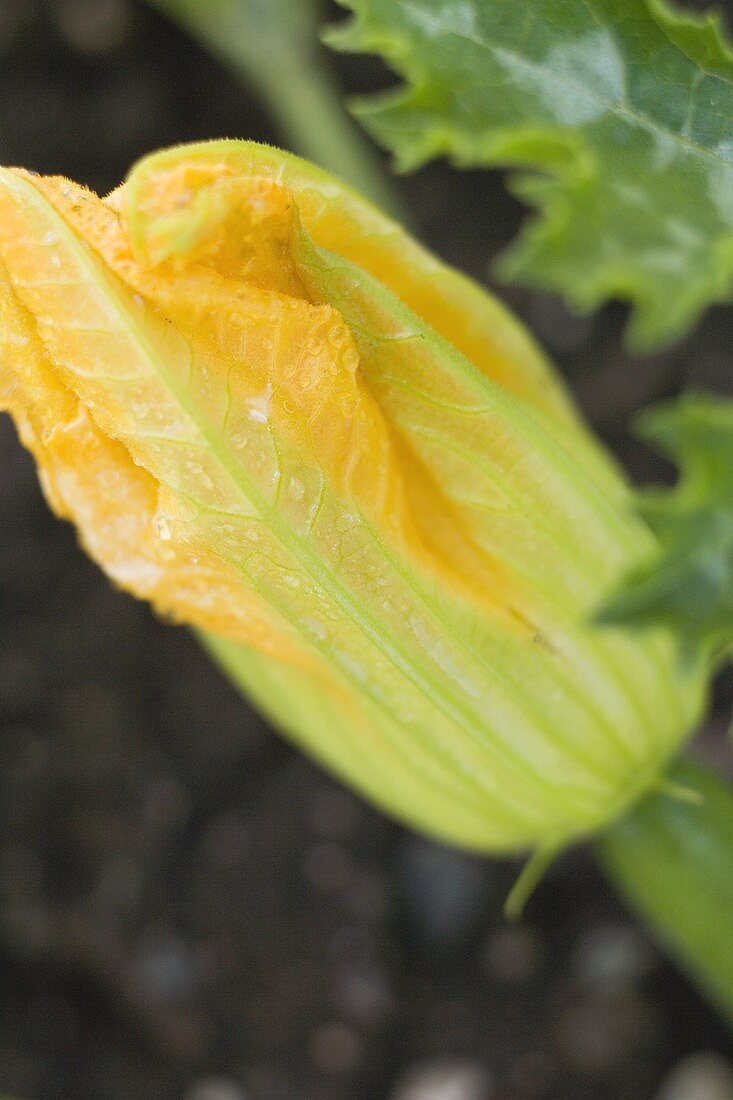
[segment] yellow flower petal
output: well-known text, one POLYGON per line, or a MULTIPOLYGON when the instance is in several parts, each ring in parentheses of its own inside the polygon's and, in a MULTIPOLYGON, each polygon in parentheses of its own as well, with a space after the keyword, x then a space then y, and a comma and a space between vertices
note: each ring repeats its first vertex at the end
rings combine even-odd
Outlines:
POLYGON ((292 157, 244 143, 216 143, 157 154, 135 169, 128 184, 105 201, 66 180, 0 171, 1 403, 13 412, 55 509, 75 522, 86 547, 113 579, 176 618, 213 632, 211 647, 305 745, 390 810, 446 838, 494 849, 561 843, 598 827, 646 786, 694 721, 702 703, 703 670, 678 671, 673 640, 661 630, 638 636, 587 625, 588 611, 618 574, 647 551, 651 537, 628 513, 625 486, 571 411, 560 386, 518 326, 479 289, 431 258, 359 198, 292 157))

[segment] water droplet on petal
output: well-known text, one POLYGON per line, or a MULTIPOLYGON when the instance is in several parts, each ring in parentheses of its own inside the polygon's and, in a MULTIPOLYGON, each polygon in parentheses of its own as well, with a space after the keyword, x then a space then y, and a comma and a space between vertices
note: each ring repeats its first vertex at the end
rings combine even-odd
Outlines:
POLYGON ((169 522, 166 518, 162 516, 155 517, 154 524, 155 530, 159 538, 164 541, 170 540, 172 534, 169 522))
POLYGON ((356 349, 352 347, 345 349, 342 359, 343 368, 350 373, 355 373, 356 370, 359 364, 359 355, 356 349))
POLYGON ((301 479, 295 476, 291 476, 287 490, 288 495, 290 499, 296 502, 301 501, 305 495, 305 486, 301 479))
POLYGON ((248 414, 249 418, 258 423, 267 423, 269 418, 270 408, 272 397, 272 386, 269 382, 264 392, 247 398, 248 414))

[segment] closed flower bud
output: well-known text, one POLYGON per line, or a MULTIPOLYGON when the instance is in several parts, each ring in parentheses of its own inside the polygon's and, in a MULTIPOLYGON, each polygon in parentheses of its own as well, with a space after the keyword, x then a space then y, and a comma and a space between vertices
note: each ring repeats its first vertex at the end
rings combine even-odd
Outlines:
POLYGON ((207 631, 209 646, 296 739, 386 809, 433 834, 482 850, 552 849, 601 827, 651 784, 696 720, 704 697, 704 670, 680 664, 674 638, 660 629, 635 632, 592 624, 592 613, 617 580, 649 553, 653 537, 631 513, 623 481, 578 419, 549 367, 516 322, 484 291, 435 260, 387 219, 331 178, 287 154, 242 142, 220 142, 168 150, 141 161, 123 186, 105 200, 66 180, 0 171, 0 404, 12 412, 53 509, 76 524, 85 548, 113 580, 169 616, 207 631))

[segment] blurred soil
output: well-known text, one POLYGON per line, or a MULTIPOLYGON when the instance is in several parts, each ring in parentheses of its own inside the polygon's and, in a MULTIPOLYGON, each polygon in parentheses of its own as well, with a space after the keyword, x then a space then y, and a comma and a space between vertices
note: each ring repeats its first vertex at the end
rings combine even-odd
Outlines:
MULTIPOLYGON (((30 462, 5 418, 0 423, 0 724, 0 1094, 42 1100, 732 1100, 733 1041, 720 1022, 608 891, 586 851, 572 852, 548 875, 517 928, 504 925, 500 909, 517 866, 468 857, 419 839, 387 821, 286 745, 237 697, 185 632, 156 622, 144 607, 112 590, 43 505, 30 462)), ((138 155, 173 141, 228 135, 278 141, 261 107, 198 49, 149 10, 125 0, 1 0, 0 10, 0 161, 68 175, 106 192, 138 155)), ((640 481, 665 476, 663 465, 629 437, 627 423, 637 408, 691 385, 731 392, 732 311, 713 311, 692 340, 648 360, 631 359, 620 349, 624 310, 612 307, 593 319, 572 317, 557 300, 514 290, 504 294, 556 356, 588 415, 640 481)), ((483 278, 487 259, 515 233, 521 214, 494 173, 457 173, 440 164, 400 183, 424 236, 445 258, 483 278)), ((732 769, 724 730, 732 691, 723 683, 714 717, 697 751, 732 769)), ((373 62, 340 58, 342 82, 358 92, 380 84, 385 76, 373 62)))

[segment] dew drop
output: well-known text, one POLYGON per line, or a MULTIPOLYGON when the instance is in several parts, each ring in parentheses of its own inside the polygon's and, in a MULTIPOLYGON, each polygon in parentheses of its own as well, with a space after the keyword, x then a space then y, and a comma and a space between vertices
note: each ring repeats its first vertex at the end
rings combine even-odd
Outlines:
POLYGON ((272 396, 272 386, 270 382, 263 393, 251 397, 247 399, 248 413, 249 418, 258 423, 267 423, 268 421, 272 396))
POLYGON ((288 588, 295 589, 300 586, 300 581, 298 577, 292 574, 286 574, 283 578, 283 582, 288 588))
POLYGON ((62 264, 61 258, 57 255, 51 256, 51 261, 52 265, 56 268, 60 268, 62 264))
POLYGON ((351 347, 344 351, 342 361, 344 369, 350 373, 355 373, 356 370, 359 364, 359 355, 356 349, 351 347))
POLYGON ((160 516, 155 518, 154 525, 156 532, 159 538, 164 541, 170 540, 172 532, 169 524, 165 517, 160 516))
POLYGON ((295 476, 291 476, 288 486, 287 492, 290 499, 296 502, 303 500, 305 493, 305 486, 301 479, 295 476))
POLYGON ((187 471, 197 484, 199 489, 205 491, 210 491, 214 488, 214 483, 210 475, 203 470, 202 468, 192 464, 187 471))
POLYGON ((307 618, 302 621, 304 626, 317 640, 325 640, 327 636, 327 632, 322 623, 315 619, 307 618))

